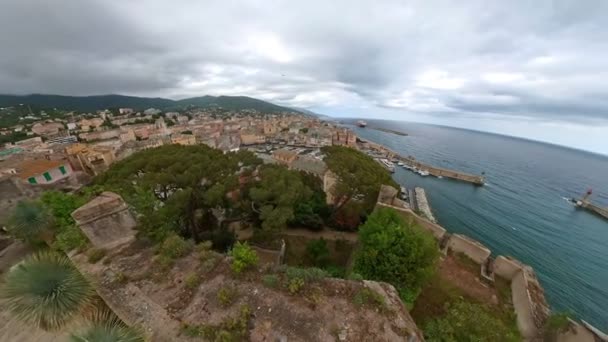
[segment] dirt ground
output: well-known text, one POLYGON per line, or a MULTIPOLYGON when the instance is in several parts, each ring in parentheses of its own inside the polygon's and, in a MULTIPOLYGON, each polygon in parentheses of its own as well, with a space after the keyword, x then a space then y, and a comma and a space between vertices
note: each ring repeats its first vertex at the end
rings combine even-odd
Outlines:
POLYGON ((483 282, 480 278, 479 269, 475 272, 467 265, 463 265, 456 256, 449 254, 443 261, 440 266, 439 271, 440 277, 448 281, 452 284, 460 289, 469 296, 481 302, 495 304, 497 304, 499 296, 498 292, 494 287, 483 282))
POLYGON ((238 276, 231 270, 229 260, 225 256, 210 252, 203 256, 195 252, 177 260, 170 269, 162 269, 154 262, 155 256, 152 248, 129 247, 117 253, 111 253, 103 260, 95 264, 89 264, 83 255, 74 256, 73 260, 83 272, 97 280, 100 294, 108 304, 122 319, 130 324, 138 324, 148 331, 154 341, 193 341, 198 340, 184 335, 182 329, 183 325, 192 326, 205 325, 217 326, 236 316, 245 304, 251 311, 248 329, 250 341, 406 341, 409 334, 421 336, 393 286, 382 283, 349 281, 331 278, 306 281, 299 291, 292 293, 288 290, 288 280, 283 270, 263 265, 238 276), (356 304, 354 299, 364 288, 371 289, 383 298, 384 305, 356 304), (220 300, 220 292, 229 290, 233 297, 227 305, 220 300), (275 285, 270 285, 263 280, 269 276, 276 278, 275 285))

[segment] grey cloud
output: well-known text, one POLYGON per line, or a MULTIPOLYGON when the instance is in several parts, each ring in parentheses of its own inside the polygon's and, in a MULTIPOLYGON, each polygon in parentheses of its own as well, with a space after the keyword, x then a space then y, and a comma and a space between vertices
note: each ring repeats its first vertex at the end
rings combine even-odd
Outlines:
POLYGON ((113 93, 180 98, 208 94, 232 94, 255 96, 282 104, 326 108, 345 108, 353 105, 387 107, 437 116, 508 115, 586 122, 590 120, 608 120, 608 104, 603 89, 607 89, 608 49, 604 43, 608 38, 608 4, 604 1, 516 1, 500 2, 474 1, 456 4, 449 1, 311 1, 298 3, 291 1, 265 2, 252 0, 239 2, 183 0, 177 4, 159 0, 109 1, 93 0, 66 0, 51 3, 40 0, 4 0, 0 6, 0 93, 54 93, 79 95, 113 93))

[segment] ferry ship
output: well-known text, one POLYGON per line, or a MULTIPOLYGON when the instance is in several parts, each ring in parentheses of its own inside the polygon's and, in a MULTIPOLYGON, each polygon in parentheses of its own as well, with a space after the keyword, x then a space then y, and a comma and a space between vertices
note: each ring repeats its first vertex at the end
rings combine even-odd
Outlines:
POLYGON ((357 126, 362 127, 360 128, 365 128, 367 126, 367 122, 363 121, 364 120, 361 120, 357 121, 357 126))

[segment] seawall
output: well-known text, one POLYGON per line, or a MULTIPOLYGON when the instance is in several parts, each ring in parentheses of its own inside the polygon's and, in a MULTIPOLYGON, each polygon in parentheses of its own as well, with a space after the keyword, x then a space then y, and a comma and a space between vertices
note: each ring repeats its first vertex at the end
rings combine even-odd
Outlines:
MULTIPOLYGON (((392 208, 408 221, 413 221, 423 228, 427 230, 436 238, 443 253, 450 251, 464 254, 480 266, 480 277, 492 282, 497 276, 506 280, 510 283, 513 304, 519 331, 526 341, 531 341, 542 338, 546 322, 550 314, 550 310, 545 298, 544 291, 534 272, 533 268, 510 256, 500 256, 492 257, 491 250, 476 240, 462 234, 450 234, 445 228, 418 215, 408 208, 401 205, 396 197, 397 192, 393 187, 382 185, 375 208, 383 207, 392 208)), ((572 341, 589 342, 604 341, 603 334, 588 324, 571 321, 569 330, 558 335, 558 341, 572 341)))

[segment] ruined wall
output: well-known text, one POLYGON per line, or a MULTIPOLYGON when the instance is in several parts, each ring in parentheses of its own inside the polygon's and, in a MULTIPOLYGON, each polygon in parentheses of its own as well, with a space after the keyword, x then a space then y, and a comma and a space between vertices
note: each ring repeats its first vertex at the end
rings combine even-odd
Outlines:
POLYGON ((524 338, 533 338, 537 333, 537 329, 534 323, 530 294, 527 289, 527 283, 525 275, 525 272, 518 272, 513 278, 511 284, 512 297, 514 308, 516 315, 517 325, 520 332, 524 338))
POLYGON ((117 194, 110 192, 103 192, 103 193, 75 211, 71 214, 79 227, 96 248, 107 248, 128 242, 134 238, 135 234, 134 227, 136 226, 136 222, 123 199, 117 194))
POLYGON ((459 234, 454 234, 450 236, 448 244, 448 248, 453 251, 458 253, 462 253, 480 265, 484 263, 491 253, 489 249, 480 243, 466 236, 459 234))

